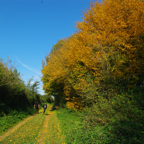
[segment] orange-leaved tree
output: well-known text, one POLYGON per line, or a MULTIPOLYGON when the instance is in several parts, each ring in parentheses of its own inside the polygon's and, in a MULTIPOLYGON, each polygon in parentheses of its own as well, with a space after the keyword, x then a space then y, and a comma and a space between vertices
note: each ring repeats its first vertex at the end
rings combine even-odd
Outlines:
MULTIPOLYGON (((119 87, 122 83, 125 88, 132 87, 135 85, 141 85, 143 81, 144 51, 144 44, 143 40, 144 32, 144 4, 142 1, 128 0, 107 0, 100 4, 97 2, 93 3, 90 8, 84 15, 82 22, 78 22, 76 28, 77 26, 78 31, 70 37, 65 40, 62 44, 59 49, 51 52, 49 56, 47 56, 48 60, 42 71, 43 75, 42 79, 44 83, 44 90, 51 92, 56 89, 62 93, 63 93, 61 99, 67 98, 65 99, 69 101, 69 107, 80 107, 80 104, 86 100, 87 102, 92 100, 95 102, 97 101, 97 97, 112 86, 116 86, 119 87)), ((109 98, 106 96, 108 100, 109 98)))
POLYGON ((90 50, 93 50, 94 57, 101 63, 101 68, 103 69, 103 73, 106 74, 106 70, 114 78, 120 78, 118 79, 125 78, 129 80, 129 81, 133 80, 132 85, 137 81, 138 75, 142 72, 143 64, 144 51, 143 46, 143 41, 142 37, 144 34, 144 4, 142 1, 128 0, 107 0, 100 4, 97 3, 91 4, 91 8, 84 15, 83 22, 77 23, 77 27, 79 31, 78 34, 81 38, 81 41, 87 43, 87 46, 90 46, 90 50))

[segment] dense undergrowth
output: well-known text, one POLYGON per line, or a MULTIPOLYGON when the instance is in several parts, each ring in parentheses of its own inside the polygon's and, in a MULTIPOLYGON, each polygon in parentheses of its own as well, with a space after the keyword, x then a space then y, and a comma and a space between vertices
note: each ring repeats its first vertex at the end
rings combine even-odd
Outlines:
POLYGON ((144 118, 143 107, 144 103, 143 100, 144 90, 143 88, 139 88, 134 90, 127 93, 122 93, 118 95, 114 95, 112 99, 108 101, 108 100, 103 98, 103 96, 99 96, 99 100, 103 100, 97 104, 95 104, 90 108, 85 108, 81 111, 78 111, 71 109, 64 108, 58 111, 57 114, 58 119, 60 120, 61 128, 65 135, 65 142, 68 144, 72 143, 75 144, 75 143, 80 144, 84 143, 93 144, 97 143, 98 144, 114 144, 112 143, 119 144, 140 144, 144 143, 144 118))

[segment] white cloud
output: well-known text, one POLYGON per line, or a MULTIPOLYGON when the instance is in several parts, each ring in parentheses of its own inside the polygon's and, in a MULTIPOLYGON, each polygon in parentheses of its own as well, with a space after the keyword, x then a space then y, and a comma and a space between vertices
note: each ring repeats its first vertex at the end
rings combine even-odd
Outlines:
POLYGON ((40 75, 42 74, 38 72, 31 68, 25 64, 18 60, 17 60, 21 65, 34 72, 40 75))

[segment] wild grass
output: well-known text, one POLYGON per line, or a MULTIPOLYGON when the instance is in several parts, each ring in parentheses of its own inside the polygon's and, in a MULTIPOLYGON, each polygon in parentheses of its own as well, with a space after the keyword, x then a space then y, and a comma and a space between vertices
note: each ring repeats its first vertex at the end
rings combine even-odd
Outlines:
POLYGON ((87 136, 83 128, 83 125, 84 123, 81 118, 76 115, 77 113, 76 111, 72 110, 70 110, 65 108, 63 109, 62 109, 58 111, 57 110, 57 114, 56 112, 60 125, 60 127, 63 133, 64 136, 65 134, 65 142, 66 144, 87 143, 87 141, 85 141, 87 136))

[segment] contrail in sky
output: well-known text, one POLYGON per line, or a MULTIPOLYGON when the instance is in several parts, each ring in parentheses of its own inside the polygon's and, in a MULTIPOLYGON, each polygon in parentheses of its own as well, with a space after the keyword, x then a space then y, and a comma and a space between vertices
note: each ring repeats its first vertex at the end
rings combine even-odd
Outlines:
POLYGON ((34 72, 40 75, 41 75, 41 74, 28 66, 21 62, 22 61, 17 60, 21 65, 34 72))

